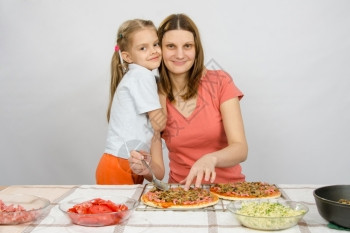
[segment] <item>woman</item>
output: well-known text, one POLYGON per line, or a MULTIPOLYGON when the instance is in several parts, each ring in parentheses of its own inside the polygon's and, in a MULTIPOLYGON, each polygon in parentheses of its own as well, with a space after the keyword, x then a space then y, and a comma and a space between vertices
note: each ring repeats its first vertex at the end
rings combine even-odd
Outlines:
MULTIPOLYGON (((165 99, 167 112, 167 124, 162 136, 165 141, 169 151, 170 168, 169 183, 183 183, 186 190, 193 182, 197 188, 203 183, 229 183, 246 180, 241 171, 240 163, 246 160, 248 148, 245 136, 239 101, 243 96, 240 90, 236 87, 228 74, 220 70, 207 70, 204 66, 204 54, 198 30, 196 26, 190 18, 183 14, 174 14, 167 17, 161 24, 158 29, 159 42, 161 46, 163 60, 159 68, 161 97, 165 99)), ((129 163, 140 163, 136 160, 141 158, 140 154, 133 153, 129 163)))

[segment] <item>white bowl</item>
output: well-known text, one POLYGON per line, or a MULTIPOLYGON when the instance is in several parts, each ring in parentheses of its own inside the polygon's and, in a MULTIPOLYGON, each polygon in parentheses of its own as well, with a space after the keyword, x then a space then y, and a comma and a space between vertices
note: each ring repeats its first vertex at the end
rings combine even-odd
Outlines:
POLYGON ((65 202, 60 204, 59 207, 71 220, 75 224, 85 226, 106 226, 111 225, 120 224, 128 220, 132 213, 135 209, 139 203, 137 200, 123 196, 102 196, 97 198, 99 198, 105 201, 110 201, 117 205, 121 204, 127 206, 127 210, 119 210, 114 212, 94 213, 83 213, 75 213, 68 210, 78 204, 84 203, 85 202, 89 202, 97 197, 92 197, 80 198, 65 202))
POLYGON ((21 194, 0 194, 0 225, 12 225, 24 223, 36 220, 38 218, 47 212, 47 208, 50 204, 50 201, 44 198, 39 197, 31 195, 21 194))
POLYGON ((239 222, 246 227, 261 230, 280 230, 289 228, 295 226, 303 217, 308 211, 308 207, 300 202, 279 200, 266 200, 239 201, 235 201, 228 204, 227 209, 234 214, 239 222), (274 211, 278 209, 279 211, 274 211))

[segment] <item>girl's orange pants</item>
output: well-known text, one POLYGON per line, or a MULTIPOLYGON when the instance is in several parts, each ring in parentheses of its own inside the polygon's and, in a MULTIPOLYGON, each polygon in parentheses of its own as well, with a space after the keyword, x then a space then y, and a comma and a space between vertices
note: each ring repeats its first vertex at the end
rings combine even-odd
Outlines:
POLYGON ((102 185, 108 185, 131 184, 142 184, 145 177, 138 175, 134 174, 130 168, 128 160, 114 156, 106 153, 102 155, 102 156, 97 167, 96 172, 96 183, 102 185))

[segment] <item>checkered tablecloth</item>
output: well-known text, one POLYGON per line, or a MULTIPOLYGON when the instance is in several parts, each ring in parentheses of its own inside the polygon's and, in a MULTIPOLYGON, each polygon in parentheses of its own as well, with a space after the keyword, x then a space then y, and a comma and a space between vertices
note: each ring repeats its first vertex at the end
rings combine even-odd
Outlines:
MULTIPOLYGON (((85 227, 72 224, 67 216, 58 208, 59 203, 81 197, 92 197, 118 195, 127 196, 138 200, 144 191, 148 189, 150 185, 124 185, 112 186, 90 185, 72 186, 54 185, 46 186, 10 186, 0 191, 2 193, 21 193, 39 196, 49 199, 51 202, 49 214, 42 219, 31 223, 14 226, 0 226, 0 233, 17 233, 21 232, 56 233, 74 232, 99 233, 155 233, 174 232, 179 233, 183 232, 198 233, 206 232, 213 233, 231 233, 262 232, 243 227, 230 212, 225 209, 229 201, 221 201, 214 207, 196 210, 175 210, 177 211, 155 209, 145 206, 141 203, 133 213, 129 220, 125 224, 103 227, 85 227)), ((320 186, 304 184, 306 185, 278 185, 281 191, 283 199, 303 202, 309 207, 309 211, 303 219, 298 225, 282 232, 286 233, 313 233, 340 232, 340 231, 328 228, 327 223, 319 214, 316 207, 313 195, 313 190, 320 186)))

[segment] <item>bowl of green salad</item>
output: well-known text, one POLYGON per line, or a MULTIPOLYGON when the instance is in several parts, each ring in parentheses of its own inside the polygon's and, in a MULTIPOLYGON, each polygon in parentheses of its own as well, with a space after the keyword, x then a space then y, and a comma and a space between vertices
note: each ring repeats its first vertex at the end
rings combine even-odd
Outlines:
POLYGON ((263 200, 235 201, 230 202, 227 206, 227 210, 233 213, 241 224, 246 227, 259 230, 280 230, 289 228, 295 226, 305 215, 309 210, 307 206, 299 202, 282 200, 283 199, 267 199, 263 200))

